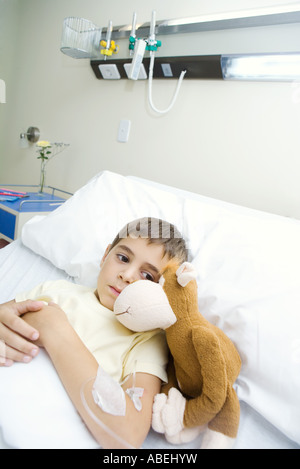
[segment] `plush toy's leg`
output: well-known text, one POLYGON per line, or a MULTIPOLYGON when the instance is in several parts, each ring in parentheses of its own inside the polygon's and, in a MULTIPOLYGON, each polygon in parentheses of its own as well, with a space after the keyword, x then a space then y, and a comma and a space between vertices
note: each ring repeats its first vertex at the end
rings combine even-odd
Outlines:
POLYGON ((214 431, 209 429, 208 428, 203 437, 202 443, 201 445, 201 449, 230 449, 233 447, 235 440, 234 438, 231 438, 219 432, 214 431))
POLYGON ((175 435, 171 436, 170 437, 167 433, 165 436, 167 441, 172 444, 184 444, 190 442, 194 440, 202 433, 207 429, 207 425, 203 425, 205 426, 201 426, 193 428, 185 428, 181 431, 175 435))
POLYGON ((155 396, 153 407, 152 420, 152 427, 157 433, 165 433, 166 440, 173 444, 181 444, 189 442, 193 440, 208 427, 207 425, 190 428, 183 428, 183 418, 186 400, 178 390, 173 387, 170 391, 168 396, 162 393, 155 396))

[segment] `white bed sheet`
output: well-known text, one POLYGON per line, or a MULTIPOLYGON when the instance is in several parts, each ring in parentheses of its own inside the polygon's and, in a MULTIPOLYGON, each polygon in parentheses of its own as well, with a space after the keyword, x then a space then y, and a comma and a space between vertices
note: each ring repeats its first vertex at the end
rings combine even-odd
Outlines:
MULTIPOLYGON (((17 291, 22 290, 26 290, 43 281, 61 278, 72 280, 65 272, 56 268, 48 261, 24 246, 20 240, 18 240, 0 251, 0 303, 4 302, 14 298, 17 291)), ((241 401, 241 419, 238 437, 235 444, 234 449, 300 449, 299 445, 290 440, 276 428, 268 422, 259 414, 245 403, 241 401)), ((148 436, 143 446, 146 449, 168 449, 187 448, 196 449, 200 447, 201 437, 190 444, 175 447, 167 443, 163 436, 151 431, 148 436)), ((4 431, 0 429, 0 449, 9 449, 13 448, 3 436, 4 431)), ((47 440, 43 441, 43 435, 41 435, 41 439, 37 442, 37 446, 32 446, 42 448, 47 446, 47 440)), ((43 353, 34 360, 47 360, 46 354, 43 353)), ((19 365, 25 368, 31 365, 19 365)))

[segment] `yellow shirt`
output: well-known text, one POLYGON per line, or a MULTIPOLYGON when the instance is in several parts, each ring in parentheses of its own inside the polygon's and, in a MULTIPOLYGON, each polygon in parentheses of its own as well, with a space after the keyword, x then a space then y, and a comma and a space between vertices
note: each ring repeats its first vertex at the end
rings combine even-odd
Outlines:
POLYGON ((17 302, 29 299, 37 300, 52 301, 59 305, 66 314, 70 323, 86 346, 94 356, 103 369, 119 382, 134 371, 148 373, 156 376, 167 383, 166 367, 168 359, 168 352, 164 331, 156 330, 139 333, 132 332, 119 323, 112 311, 102 306, 96 297, 93 289, 63 280, 44 282, 30 291, 16 296, 17 302))

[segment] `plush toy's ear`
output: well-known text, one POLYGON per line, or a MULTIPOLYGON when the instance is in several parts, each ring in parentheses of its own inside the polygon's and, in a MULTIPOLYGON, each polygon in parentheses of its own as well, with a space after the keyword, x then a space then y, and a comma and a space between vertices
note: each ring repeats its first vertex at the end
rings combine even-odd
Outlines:
POLYGON ((183 287, 184 287, 192 280, 196 280, 197 274, 196 270, 192 264, 188 262, 184 262, 178 269, 176 272, 177 278, 178 283, 183 287))

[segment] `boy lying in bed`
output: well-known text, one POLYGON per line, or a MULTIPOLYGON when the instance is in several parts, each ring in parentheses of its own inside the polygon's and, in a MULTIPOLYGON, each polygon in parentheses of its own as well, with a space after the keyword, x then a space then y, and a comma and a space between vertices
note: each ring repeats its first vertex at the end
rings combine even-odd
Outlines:
POLYGON ((83 420, 100 445, 107 448, 122 447, 121 442, 109 434, 91 418, 84 405, 80 396, 82 385, 86 382, 85 394, 88 405, 96 417, 132 447, 140 447, 148 433, 151 423, 153 398, 160 390, 161 382, 166 380, 167 349, 163 333, 155 331, 144 333, 134 333, 123 327, 115 318, 112 312, 116 298, 127 285, 139 279, 146 279, 159 282, 160 273, 170 259, 176 257, 183 263, 187 257, 185 242, 175 227, 161 220, 144 218, 130 223, 118 234, 112 244, 108 246, 102 260, 96 291, 92 289, 61 280, 53 282, 48 282, 36 288, 26 296, 17 296, 16 300, 0 306, 0 345, 2 342, 2 355, 0 350, 0 365, 10 366, 14 361, 28 362, 37 355, 39 346, 44 347, 49 355, 72 401, 83 420), (119 417, 105 412, 95 404, 91 393, 93 382, 92 377, 96 377, 99 365, 105 369, 116 381, 121 382, 129 376, 122 386, 124 391, 134 386, 144 389, 142 400, 142 410, 138 412, 126 392, 126 415, 119 417), (42 303, 34 300, 42 300, 49 304, 42 303))

